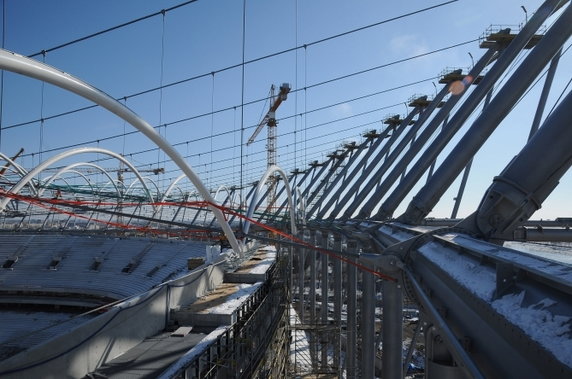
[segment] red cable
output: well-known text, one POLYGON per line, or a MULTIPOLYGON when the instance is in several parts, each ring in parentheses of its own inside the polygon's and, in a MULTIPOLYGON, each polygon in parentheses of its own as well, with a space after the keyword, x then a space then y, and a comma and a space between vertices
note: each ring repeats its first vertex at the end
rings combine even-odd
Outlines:
MULTIPOLYGON (((7 197, 24 201, 55 212, 87 220, 91 220, 95 222, 120 228, 134 230, 157 235, 164 234, 173 237, 185 235, 195 238, 209 239, 209 233, 197 230, 188 230, 173 232, 163 231, 147 227, 141 227, 115 222, 89 218, 79 214, 54 207, 53 205, 74 206, 88 206, 93 205, 102 206, 117 206, 117 203, 74 200, 36 198, 10 193, 0 188, 0 195, 7 197), (52 204, 47 207, 44 203, 52 204)), ((366 272, 373 274, 381 279, 390 281, 397 282, 397 279, 369 268, 363 265, 325 249, 315 246, 295 236, 257 221, 229 208, 206 201, 179 202, 128 203, 120 204, 125 207, 147 205, 154 207, 159 206, 179 206, 205 208, 209 206, 220 210, 226 218, 226 214, 233 215, 297 243, 306 247, 327 255, 334 259, 337 259, 354 266, 366 272)))

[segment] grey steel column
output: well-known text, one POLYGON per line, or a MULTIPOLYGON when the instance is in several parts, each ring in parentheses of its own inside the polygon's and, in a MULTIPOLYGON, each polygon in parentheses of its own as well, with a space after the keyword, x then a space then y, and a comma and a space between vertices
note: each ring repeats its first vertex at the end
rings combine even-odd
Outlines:
MULTIPOLYGON (((333 351, 334 356, 333 359, 334 368, 338 370, 341 374, 340 368, 341 342, 341 330, 342 302, 342 261, 338 259, 333 260, 334 300, 334 312, 333 317, 336 328, 334 339, 335 340, 333 351)), ((334 234, 334 246, 335 250, 342 252, 346 250, 343 246, 342 236, 339 234, 334 234)))
MULTIPOLYGON (((454 200, 455 201, 451 216, 451 219, 456 219, 458 211, 464 192, 466 185, 470 172, 473 160, 472 158, 467 164, 463 172, 463 175, 459 187, 457 195, 454 200)), ((483 108, 483 112, 485 111, 491 99, 493 90, 492 90, 487 94, 483 108)))
MULTIPOLYGON (((407 164, 402 172, 400 181, 402 181, 404 178, 407 171, 407 164)), ((414 144, 416 140, 415 141, 416 134, 414 134, 411 140, 410 147, 410 148, 413 147, 414 144)), ((381 176, 380 179, 378 181, 378 187, 380 183, 381 185, 381 176)))
MULTIPOLYGON (((318 324, 318 320, 316 312, 316 294, 317 278, 316 274, 317 254, 316 250, 312 250, 311 255, 312 259, 310 269, 310 279, 311 283, 310 290, 310 324, 315 327, 313 333, 310 337, 310 355, 311 353, 313 371, 317 371, 318 355, 317 357, 318 341, 318 334, 315 328, 318 324)), ((314 235, 314 245, 320 248, 323 244, 323 237, 321 231, 316 231, 314 235)))
POLYGON ((560 58, 562 51, 561 49, 554 57, 551 62, 539 101, 539 102, 531 128, 528 139, 529 141, 538 129, 544 110, 546 103, 555 74, 560 58))
MULTIPOLYGON (((228 203, 226 202, 231 200, 233 195, 236 190, 236 188, 235 187, 231 187, 231 189, 230 193, 227 194, 227 196, 220 205, 223 206, 224 206, 228 203)), ((212 219, 209 225, 210 226, 212 227, 214 223, 217 220, 214 218, 212 219)))
MULTIPOLYGON (((245 200, 252 195, 257 185, 258 184, 254 184, 250 189, 247 194, 245 199, 240 199, 241 202, 240 206, 241 208, 243 204, 241 203, 244 203, 246 204, 245 200)), ((228 223, 231 224, 232 222, 236 217, 235 215, 232 215, 229 220, 228 223)), ((240 209, 236 212, 240 213, 241 209, 240 209)), ((242 223, 242 219, 240 219, 241 224, 242 223)), ((242 231, 242 226, 241 229, 242 231)))
POLYGON ((375 360, 376 356, 375 337, 375 302, 376 298, 375 293, 375 278, 373 274, 368 272, 363 272, 362 277, 363 289, 361 311, 362 311, 361 330, 362 341, 361 348, 361 378, 367 379, 374 378, 375 360))
POLYGON ((508 234, 512 235, 513 230, 522 222, 528 219, 541 205, 558 184, 560 179, 572 164, 572 150, 570 146, 572 139, 572 129, 570 125, 572 118, 572 92, 569 92, 553 113, 523 149, 493 182, 487 191, 476 213, 465 222, 460 223, 461 227, 470 229, 473 225, 476 230, 487 238, 501 237, 508 234))
MULTIPOLYGON (((459 174, 466 164, 480 148, 508 113, 545 66, 555 55, 572 34, 572 7, 568 6, 557 20, 493 99, 486 112, 480 115, 447 157, 429 181, 412 200, 404 214, 400 216, 400 220, 407 223, 417 223, 425 217, 439 200, 450 184, 459 174)), ((509 47, 518 40, 519 34, 513 41, 509 47)), ((537 12, 533 17, 542 12, 537 12)))
MULTIPOLYGON (((398 179, 405 166, 409 165, 427 143, 438 128, 449 116, 454 107, 467 91, 465 91, 459 95, 451 96, 443 106, 432 119, 428 125, 421 133, 413 147, 408 150, 385 178, 375 193, 372 193, 369 200, 363 207, 359 217, 365 218, 371 215, 364 210, 373 209, 387 193, 398 179)), ((440 139, 449 138, 449 131, 456 132, 450 128, 451 122, 446 122, 436 138, 419 159, 415 163, 402 181, 389 196, 382 205, 377 215, 378 218, 384 219, 385 215, 390 217, 394 209, 386 212, 387 205, 393 197, 402 195, 404 197, 417 182, 429 166, 433 163, 446 142, 441 147, 440 139)), ((482 83, 472 92, 463 105, 456 113, 457 117, 453 119, 461 125, 478 105, 487 92, 480 90, 482 83)), ((476 78, 489 63, 496 53, 496 49, 488 49, 470 71, 468 75, 476 78)), ((403 200, 399 198, 397 205, 403 200)), ((490 87, 495 83, 491 80, 490 87)), ((507 67, 510 62, 507 63, 503 70, 507 67)))
POLYGON ((382 378, 397 378, 401 379, 403 376, 402 351, 403 331, 403 295, 401 286, 399 283, 391 281, 384 281, 382 285, 383 299, 383 321, 382 325, 383 345, 382 378))
POLYGON ((419 108, 415 107, 401 123, 398 127, 394 129, 393 133, 373 159, 371 159, 363 169, 363 174, 357 178, 356 182, 352 185, 342 198, 342 194, 347 187, 342 186, 332 197, 326 206, 318 213, 317 218, 323 218, 326 213, 334 202, 339 200, 338 204, 331 212, 330 219, 336 216, 341 212, 341 208, 345 207, 349 203, 351 198, 358 192, 361 185, 366 182, 370 172, 374 169, 383 158, 390 148, 399 138, 403 132, 409 125, 412 120, 419 112, 419 108))
MULTIPOLYGON (((417 133, 425 123, 429 117, 449 92, 448 86, 444 86, 434 99, 430 102, 420 114, 418 119, 406 135, 392 151, 379 169, 371 176, 369 180, 356 196, 354 200, 347 209, 344 214, 344 218, 351 218, 356 209, 359 209, 364 200, 369 199, 360 211, 360 217, 365 215, 369 216, 377 202, 372 204, 370 196, 371 193, 383 176, 403 151, 407 145, 412 141, 417 133)), ((406 163, 401 172, 405 172, 407 164, 406 163)), ((419 108, 420 106, 415 107, 419 108)))
MULTIPOLYGON (((321 369, 327 369, 328 361, 328 346, 327 342, 328 332, 326 328, 328 324, 328 294, 329 290, 328 275, 328 256, 325 254, 321 254, 321 313, 320 311, 321 316, 322 334, 320 339, 321 343, 321 369)), ((322 244, 328 247, 329 236, 325 234, 322 244)))
MULTIPOLYGON (((305 283, 304 283, 306 248, 298 248, 298 281, 299 313, 300 319, 302 324, 305 324, 305 312, 304 308, 305 304, 304 297, 304 293, 305 283)), ((303 231, 302 230, 300 236, 305 242, 309 239, 303 231)))
MULTIPOLYGON (((313 191, 308 198, 307 204, 311 204, 311 203, 320 192, 321 190, 335 173, 345 159, 347 155, 347 151, 344 151, 341 156, 342 157, 337 156, 336 151, 328 155, 334 162, 330 170, 322 180, 318 181, 318 185, 313 191)), ((321 202, 321 198, 320 200, 317 202, 321 202)))
MULTIPOLYGON (((376 137, 366 137, 366 139, 360 146, 359 150, 352 156, 353 160, 348 161, 340 174, 336 175, 332 183, 323 194, 320 202, 314 205, 307 213, 308 218, 311 217, 321 204, 332 192, 336 187, 337 183, 341 180, 342 174, 346 173, 351 165, 360 155, 364 147, 371 143, 365 154, 357 163, 348 176, 352 178, 356 176, 362 166, 366 164, 369 158, 379 146, 393 128, 388 127, 376 137), (375 138, 374 142, 371 141, 375 138)), ((323 207, 329 209, 335 201, 336 196, 334 194, 333 198, 323 207)))
MULTIPOLYGON (((309 290, 308 297, 309 295, 310 313, 310 317, 309 324, 313 325, 316 324, 316 250, 312 248, 309 252, 310 256, 310 277, 309 290)), ((317 234, 321 232, 316 232, 316 234, 314 237, 314 245, 318 247, 318 239, 317 234)))
MULTIPOLYGON (((315 325, 317 320, 316 315, 316 288, 317 282, 316 269, 316 265, 317 253, 315 249, 310 250, 310 279, 309 292, 310 314, 310 324, 315 325)), ((321 232, 317 231, 314 237, 314 245, 318 247, 321 245, 321 232)))
MULTIPOLYGON (((282 182, 283 184, 277 192, 275 196, 275 199, 279 199, 280 197, 284 192, 286 187, 284 184, 285 183, 279 175, 277 178, 277 182, 282 182)), ((273 213, 271 209, 269 212, 271 213, 267 213, 268 209, 267 208, 264 212, 265 216, 268 217, 268 220, 277 218, 278 211, 274 212, 273 213)), ((268 191, 265 191, 262 196, 261 195, 259 201, 257 204, 255 209, 258 209, 267 198, 268 196, 268 191)), ((292 181, 295 175, 291 175, 288 179, 289 183, 293 184, 292 183, 292 181)), ((295 190, 292 194, 294 199, 296 194, 296 193, 295 190)), ((294 188, 294 185, 292 185, 292 188, 294 188)))
MULTIPOLYGON (((347 264, 347 290, 346 294, 347 310, 346 341, 345 357, 346 359, 346 377, 349 379, 353 379, 358 378, 357 372, 356 357, 357 335, 357 267, 352 264, 347 264)), ((354 240, 348 240, 347 245, 348 252, 353 253, 358 253, 358 243, 354 240)), ((350 258, 351 262, 356 262, 355 258, 350 258)))
MULTIPOLYGON (((427 181, 430 179, 433 174, 434 169, 436 162, 434 159, 429 168, 429 171, 427 177, 427 181)), ((443 124, 442 128, 443 130, 446 126, 448 122, 448 114, 443 121, 443 124)))
MULTIPOLYGON (((296 178, 298 174, 302 173, 304 174, 302 178, 298 181, 297 181, 296 185, 292 185, 292 194, 296 193, 296 198, 298 197, 297 193, 296 188, 301 187, 304 182, 309 175, 311 171, 312 171, 316 168, 311 168, 313 169, 308 169, 303 172, 296 169, 292 172, 293 176, 296 178)), ((284 199, 281 205, 277 208, 276 212, 272 215, 269 221, 271 222, 275 220, 277 216, 288 203, 288 199, 284 199)), ((295 203, 297 204, 296 200, 295 203)))
MULTIPOLYGON (((317 160, 309 164, 312 168, 312 175, 310 178, 310 183, 306 187, 302 193, 301 197, 306 197, 311 190, 315 183, 319 181, 322 176, 332 161, 333 163, 333 158, 330 157, 328 160, 322 163, 318 163, 317 160), (314 174, 317 167, 322 167, 315 176, 314 174)), ((281 208, 286 205, 287 201, 286 199, 281 207, 281 208)), ((311 202, 307 201, 307 206, 311 202)))
MULTIPOLYGON (((535 32, 558 5, 558 0, 547 0, 539 9, 510 44, 504 50, 494 65, 452 118, 445 128, 417 161, 415 167, 407 174, 405 179, 388 197, 381 206, 375 218, 382 220, 392 217, 393 213, 409 192, 417 183, 419 179, 454 135, 462 126, 472 112, 520 52, 526 45, 535 32)), ((446 104, 457 97, 453 96, 446 104)), ((424 140, 421 136, 418 140, 424 140)), ((386 180, 390 179, 391 173, 386 180)))

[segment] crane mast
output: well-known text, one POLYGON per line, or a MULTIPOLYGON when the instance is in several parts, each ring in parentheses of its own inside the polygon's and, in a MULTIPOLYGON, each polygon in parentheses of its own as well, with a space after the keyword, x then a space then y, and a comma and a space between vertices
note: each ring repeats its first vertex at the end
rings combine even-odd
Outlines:
MULTIPOLYGON (((251 144, 265 126, 268 126, 267 135, 267 143, 266 147, 267 151, 267 168, 276 165, 277 145, 277 135, 276 130, 277 122, 275 117, 275 113, 281 103, 287 99, 287 96, 290 91, 290 86, 288 83, 284 83, 280 86, 278 95, 275 94, 275 87, 273 84, 270 89, 270 104, 268 112, 264 116, 252 135, 247 142, 247 146, 251 144)), ((267 181, 268 193, 267 209, 270 209, 274 204, 276 199, 275 199, 277 179, 277 175, 271 175, 267 181)))

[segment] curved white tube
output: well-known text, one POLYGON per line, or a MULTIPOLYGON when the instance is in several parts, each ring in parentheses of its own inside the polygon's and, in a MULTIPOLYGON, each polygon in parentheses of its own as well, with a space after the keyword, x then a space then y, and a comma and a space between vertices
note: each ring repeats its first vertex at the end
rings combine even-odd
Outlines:
POLYGON ((187 176, 184 174, 182 174, 173 181, 169 186, 163 195, 161 202, 165 202, 167 198, 175 187, 177 183, 181 180, 187 176))
MULTIPOLYGON (((50 66, 23 56, 0 49, 0 68, 44 81, 70 91, 90 100, 115 114, 133 126, 146 136, 170 157, 173 161, 187 176, 201 194, 203 199, 215 205, 215 203, 209 192, 200 179, 177 151, 155 131, 153 127, 127 107, 100 90, 73 76, 50 66)), ((218 221, 234 251, 241 254, 242 249, 224 215, 220 209, 212 204, 211 209, 218 221)))
POLYGON ((215 193, 214 198, 216 201, 217 197, 222 190, 226 191, 227 195, 228 198, 231 194, 228 188, 224 185, 221 185, 217 190, 215 193))
POLYGON ((38 196, 42 195, 46 188, 48 186, 55 180, 65 173, 72 171, 78 174, 84 178, 92 188, 91 184, 84 175, 77 171, 72 170, 77 167, 84 166, 92 167, 98 170, 104 174, 111 182, 115 188, 119 199, 121 197, 121 193, 118 188, 110 174, 104 169, 98 165, 93 163, 87 162, 77 162, 64 167, 59 170, 53 175, 43 184, 44 188, 40 189, 38 192, 38 196))
MULTIPOLYGON (((8 191, 15 194, 16 194, 37 175, 52 164, 68 157, 85 153, 99 153, 111 156, 120 160, 129 167, 143 184, 151 202, 153 201, 152 195, 144 182, 141 176, 134 166, 121 155, 105 149, 93 147, 86 147, 82 148, 78 148, 66 151, 50 158, 41 163, 31 170, 17 183, 8 191)), ((0 200, 0 213, 4 210, 6 206, 11 199, 9 197, 5 197, 0 200)))
MULTIPOLYGON (((55 174, 49 178, 47 182, 42 185, 44 186, 40 189, 38 193, 38 197, 42 195, 43 193, 47 188, 55 179, 59 179, 63 181, 67 186, 71 188, 71 184, 65 178, 60 175, 57 178, 55 174)), ((72 173, 81 177, 84 179, 90 188, 92 192, 96 192, 93 186, 87 177, 82 173, 76 170, 72 169, 69 169, 64 172, 67 173, 72 173)))
MULTIPOLYGON (((22 167, 10 158, 4 154, 0 152, 0 158, 4 160, 14 167, 19 174, 23 177, 27 174, 27 171, 22 167)), ((33 184, 34 183, 30 183, 27 185, 31 188, 30 189, 33 194, 37 195, 37 190, 33 184)))
MULTIPOLYGON (((286 174, 279 166, 274 165, 269 167, 258 184, 254 192, 249 208, 247 212, 247 218, 251 219, 255 209, 258 199, 260 190, 265 184, 269 176, 277 172, 283 178, 287 193, 288 202, 290 210, 291 234, 296 235, 297 233, 295 216, 296 210, 295 206, 293 202, 292 195, 288 179, 286 174)), ((243 226, 243 233, 246 234, 248 233, 250 226, 250 222, 246 220, 243 226)))
MULTIPOLYGON (((146 176, 144 177, 142 177, 143 181, 141 181, 141 183, 146 190, 148 193, 148 191, 144 182, 145 179, 146 180, 148 180, 155 187, 157 195, 158 193, 159 195, 159 190, 158 186, 155 181, 153 181, 150 177, 146 176)), ((125 193, 126 196, 135 186, 136 182, 131 182, 125 193)), ((151 201, 153 202, 156 200, 151 196, 151 201)))

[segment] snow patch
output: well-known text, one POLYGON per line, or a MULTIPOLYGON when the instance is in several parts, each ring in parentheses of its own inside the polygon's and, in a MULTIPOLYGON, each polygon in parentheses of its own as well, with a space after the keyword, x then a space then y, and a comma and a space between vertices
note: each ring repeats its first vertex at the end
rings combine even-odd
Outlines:
POLYGON ((513 249, 541 257, 568 264, 572 264, 572 246, 568 243, 531 243, 512 241, 506 241, 503 246, 513 249))
POLYGON ((270 250, 264 250, 262 251, 267 251, 266 256, 266 257, 257 263, 249 272, 249 273, 254 274, 262 274, 266 272, 267 272, 270 267, 276 260, 276 252, 274 248, 274 251, 270 250))
MULTIPOLYGON (((290 344, 290 362, 295 365, 295 372, 309 372, 312 368, 312 360, 310 354, 310 346, 308 337, 305 331, 293 328, 291 333, 292 337, 290 344)), ((302 323, 295 309, 290 304, 290 325, 293 326, 302 323)))
POLYGON ((478 261, 467 256, 462 256, 450 249, 446 248, 442 245, 435 242, 429 242, 417 250, 428 259, 433 262, 457 281, 466 288, 481 298, 487 300, 491 299, 496 288, 496 274, 491 268, 479 264, 478 261))
POLYGON ((172 378, 181 370, 188 366, 194 359, 205 351, 206 351, 209 346, 215 342, 217 338, 221 335, 227 330, 228 326, 221 326, 216 329, 203 338, 200 342, 191 349, 184 354, 180 359, 173 364, 165 371, 159 376, 159 379, 167 379, 172 378))
POLYGON ((239 290, 228 297, 225 302, 219 305, 206 309, 203 313, 212 314, 231 314, 249 298, 262 284, 262 282, 258 282, 254 284, 236 284, 239 290))
POLYGON ((525 290, 517 294, 510 294, 492 302, 492 306, 496 310, 511 322, 520 327, 529 336, 555 355, 558 359, 572 368, 572 322, 570 317, 555 315, 546 309, 557 302, 550 299, 544 299, 539 302, 528 307, 523 307, 521 305, 525 295, 525 290))
POLYGON ((398 230, 386 225, 382 225, 378 230, 380 232, 390 236, 399 240, 400 241, 404 241, 416 236, 415 235, 414 233, 408 233, 404 231, 398 230))

